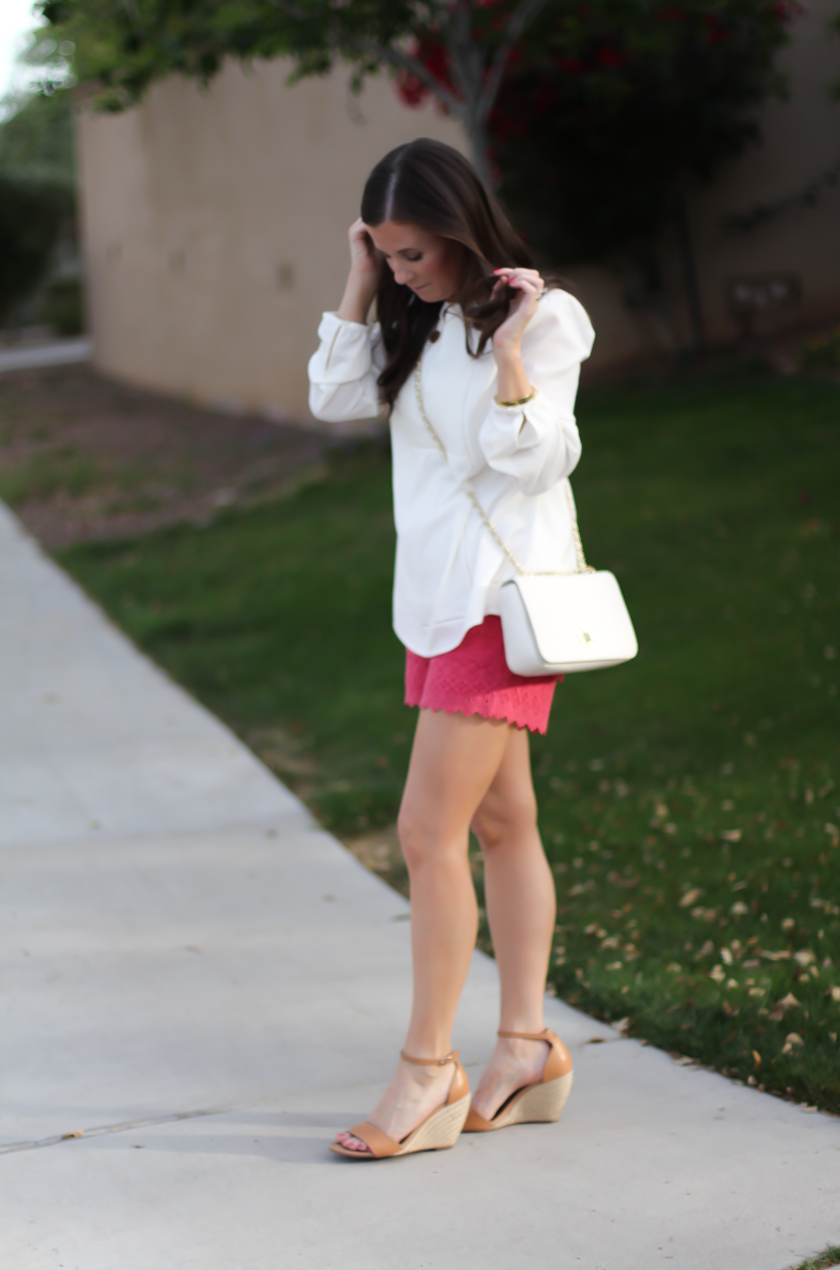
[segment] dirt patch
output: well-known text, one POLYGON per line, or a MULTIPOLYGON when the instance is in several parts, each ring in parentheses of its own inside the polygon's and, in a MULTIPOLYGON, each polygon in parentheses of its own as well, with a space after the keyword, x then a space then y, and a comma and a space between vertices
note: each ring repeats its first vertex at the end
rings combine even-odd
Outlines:
POLYGON ((0 376, 0 498, 9 503, 26 526, 48 549, 58 550, 83 540, 133 536, 185 519, 206 523, 221 506, 275 496, 317 476, 331 442, 324 434, 290 424, 277 424, 258 417, 237 417, 110 381, 87 366, 71 366, 8 372, 0 376))
POLYGON ((300 738, 287 729, 279 726, 246 729, 241 736, 246 744, 278 778, 304 802, 308 803, 318 786, 321 777, 315 760, 302 746, 300 738))

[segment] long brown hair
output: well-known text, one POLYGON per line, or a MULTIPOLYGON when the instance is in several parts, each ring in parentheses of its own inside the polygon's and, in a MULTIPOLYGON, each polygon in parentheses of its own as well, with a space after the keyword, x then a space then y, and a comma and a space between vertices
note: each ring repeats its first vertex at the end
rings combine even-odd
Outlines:
MULTIPOLYGON (((431 139, 421 138, 391 150, 375 167, 366 182, 361 205, 362 220, 373 228, 387 221, 413 225, 460 243, 465 249, 463 271, 458 299, 467 329, 467 349, 471 356, 480 357, 493 335, 508 315, 515 291, 505 285, 493 299, 494 269, 506 266, 534 267, 529 251, 469 162, 455 148, 431 139), (472 331, 478 331, 477 348, 473 348, 472 331)), ((391 406, 416 364, 427 339, 437 323, 443 302, 423 302, 406 286, 397 283, 390 268, 383 266, 377 294, 377 311, 388 361, 378 380, 383 399, 391 406)))

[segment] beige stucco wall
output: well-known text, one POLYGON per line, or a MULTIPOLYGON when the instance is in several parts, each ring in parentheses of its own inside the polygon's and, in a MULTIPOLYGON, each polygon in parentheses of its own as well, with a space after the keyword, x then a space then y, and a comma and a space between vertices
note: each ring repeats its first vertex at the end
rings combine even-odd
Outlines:
MULTIPOLYGON (((176 78, 155 87, 141 107, 116 117, 80 112, 79 142, 84 240, 96 365, 121 379, 200 401, 306 419, 306 367, 321 310, 337 305, 347 267, 346 228, 356 216, 365 175, 387 149, 419 135, 433 136, 467 150, 459 127, 430 107, 418 112, 401 107, 387 78, 371 79, 360 99, 349 95, 347 70, 287 87, 287 65, 262 63, 247 71, 231 63, 206 91, 176 78)), ((832 0, 812 0, 808 13, 796 23, 794 44, 780 59, 791 78, 791 102, 769 104, 762 116, 765 144, 722 172, 711 187, 691 192, 690 209, 705 322, 712 343, 733 338, 737 328, 724 300, 731 275, 792 272, 801 279, 804 300, 789 320, 800 325, 840 315, 840 185, 826 192, 816 208, 799 210, 745 236, 730 236, 720 227, 723 216, 793 192, 840 157, 840 108, 828 100, 826 84, 840 77, 840 41, 827 35, 832 0)), ((645 315, 626 308, 618 281, 598 267, 567 271, 598 332, 593 366, 610 367, 688 342, 689 334, 676 254, 671 247, 664 253, 669 292, 658 312, 645 315)))
POLYGON ((338 304, 349 262, 346 229, 358 215, 361 191, 368 172, 389 148, 423 134, 462 147, 460 129, 432 108, 415 112, 401 108, 387 79, 372 79, 360 99, 350 97, 347 71, 287 87, 288 66, 277 62, 247 70, 230 63, 207 91, 175 78, 156 87, 138 109, 114 117, 81 112, 79 134, 84 240, 96 365, 120 379, 200 400, 282 416, 306 415, 306 362, 316 343, 319 313, 338 304))
POLYGON ((840 160, 840 106, 829 98, 828 85, 840 81, 840 37, 829 35, 828 21, 838 13, 834 0, 806 0, 806 11, 792 26, 793 42, 781 54, 777 65, 789 75, 790 95, 788 102, 771 101, 760 119, 765 143, 719 173, 712 187, 693 193, 690 216, 699 264, 701 298, 710 340, 731 339, 738 329, 725 304, 725 284, 731 276, 790 272, 800 277, 803 301, 789 316, 792 324, 805 325, 840 316, 840 182, 825 190, 814 208, 801 207, 743 235, 724 231, 721 221, 730 213, 740 213, 795 193, 840 160))

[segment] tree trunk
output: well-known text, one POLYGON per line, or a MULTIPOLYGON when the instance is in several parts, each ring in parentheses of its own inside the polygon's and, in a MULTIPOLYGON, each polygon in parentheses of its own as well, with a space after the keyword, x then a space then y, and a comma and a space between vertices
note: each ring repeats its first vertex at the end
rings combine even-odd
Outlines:
POLYGON ((458 0, 452 13, 446 40, 448 52, 451 60, 455 83, 462 99, 461 120, 467 134, 473 164, 483 182, 490 186, 487 156, 486 108, 483 99, 485 68, 481 51, 473 36, 471 18, 471 5, 468 0, 458 0))
POLYGON ((474 106, 478 103, 469 103, 465 111, 463 120, 470 147, 470 156, 473 164, 480 178, 489 189, 493 188, 489 170, 487 152, 489 139, 484 120, 478 117, 478 113, 474 106))

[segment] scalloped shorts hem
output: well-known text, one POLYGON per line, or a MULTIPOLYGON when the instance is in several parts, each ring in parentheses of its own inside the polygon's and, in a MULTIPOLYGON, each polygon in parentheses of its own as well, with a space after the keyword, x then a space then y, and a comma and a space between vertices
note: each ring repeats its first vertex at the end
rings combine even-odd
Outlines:
POLYGON ((505 661, 501 622, 498 616, 490 615, 478 626, 471 628, 457 648, 428 659, 406 649, 405 688, 405 704, 409 706, 504 721, 518 728, 546 734, 556 684, 563 676, 522 677, 513 673, 505 661))

